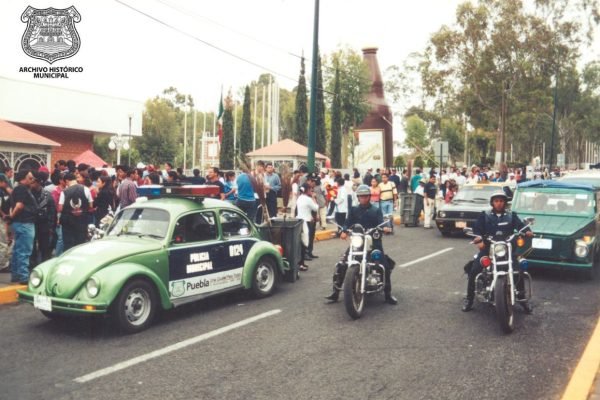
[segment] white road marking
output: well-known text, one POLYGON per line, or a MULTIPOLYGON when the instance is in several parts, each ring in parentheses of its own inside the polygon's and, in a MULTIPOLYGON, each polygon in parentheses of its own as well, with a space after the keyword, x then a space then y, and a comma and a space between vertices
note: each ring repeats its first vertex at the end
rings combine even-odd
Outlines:
POLYGON ((450 247, 439 251, 420 258, 414 260, 403 264, 399 265, 400 268, 405 268, 409 266, 420 262, 439 255, 447 252, 453 250, 453 247, 450 247))
POLYGON ((232 324, 203 334, 174 344, 166 347, 131 359, 74 379, 78 383, 84 383, 109 374, 128 368, 132 366, 164 355, 192 345, 230 331, 252 323, 257 321, 280 313, 281 309, 275 309, 237 322, 232 324))

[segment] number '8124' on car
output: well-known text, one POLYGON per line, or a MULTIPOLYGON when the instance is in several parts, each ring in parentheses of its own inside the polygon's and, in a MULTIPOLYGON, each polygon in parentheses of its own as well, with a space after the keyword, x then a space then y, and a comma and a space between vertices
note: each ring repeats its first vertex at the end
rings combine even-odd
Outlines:
MULTIPOLYGON (((292 273, 280 247, 262 239, 256 226, 236 207, 224 201, 204 197, 215 190, 213 186, 195 187, 202 196, 190 196, 190 188, 181 187, 181 196, 177 194, 178 188, 167 189, 170 195, 149 200, 142 198, 116 215, 104 238, 78 246, 53 259, 41 264, 32 271, 27 289, 18 292, 21 301, 31 303, 50 319, 66 315, 86 315, 109 314, 122 332, 137 333, 150 325, 157 311, 169 309, 196 300, 242 288, 250 290, 258 297, 271 295, 280 276, 292 273)), ((154 188, 164 194, 166 188, 154 188)))

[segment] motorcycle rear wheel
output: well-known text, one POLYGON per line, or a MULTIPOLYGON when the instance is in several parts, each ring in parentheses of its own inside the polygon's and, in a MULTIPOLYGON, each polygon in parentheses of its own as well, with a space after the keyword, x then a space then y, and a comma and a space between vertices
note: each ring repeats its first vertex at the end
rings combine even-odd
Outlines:
POLYGON ((514 314, 512 305, 510 304, 511 292, 512 289, 508 281, 506 276, 498 276, 495 285, 494 291, 496 315, 501 328, 504 333, 511 333, 514 329, 514 314))
POLYGON ((347 270, 345 277, 343 286, 344 288, 344 302, 346 310, 352 319, 356 319, 360 318, 363 310, 364 309, 365 297, 363 293, 361 293, 361 284, 362 278, 360 272, 360 266, 354 265, 347 270))

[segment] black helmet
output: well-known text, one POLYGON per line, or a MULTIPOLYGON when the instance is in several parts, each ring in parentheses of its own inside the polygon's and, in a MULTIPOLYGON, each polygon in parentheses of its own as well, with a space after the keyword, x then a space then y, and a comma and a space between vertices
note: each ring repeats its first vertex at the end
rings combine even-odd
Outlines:
POLYGON ((371 194, 370 188, 366 185, 362 184, 357 188, 356 193, 357 196, 363 196, 367 195, 370 196, 371 194))
POLYGON ((493 202, 494 198, 503 198, 506 203, 508 200, 508 196, 502 191, 497 191, 499 192, 494 192, 490 198, 490 205, 493 205, 493 202))

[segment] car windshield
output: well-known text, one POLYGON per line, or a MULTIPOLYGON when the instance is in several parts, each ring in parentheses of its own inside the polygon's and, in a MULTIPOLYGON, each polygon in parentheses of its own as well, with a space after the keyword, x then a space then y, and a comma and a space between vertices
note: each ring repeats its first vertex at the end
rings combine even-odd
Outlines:
POLYGON ((459 203, 460 202, 483 203, 489 202, 490 196, 495 192, 502 190, 502 189, 496 186, 463 186, 456 194, 453 199, 453 202, 459 203))
POLYGON ((572 214, 584 215, 593 214, 594 210, 594 202, 592 194, 588 192, 559 191, 555 191, 547 190, 528 190, 520 192, 516 201, 513 205, 513 209, 517 211, 523 211, 537 213, 549 213, 572 214))
POLYGON ((149 208, 130 208, 124 210, 117 215, 108 232, 108 236, 135 235, 142 236, 146 236, 159 239, 166 237, 169 225, 169 215, 166 211, 149 208))

